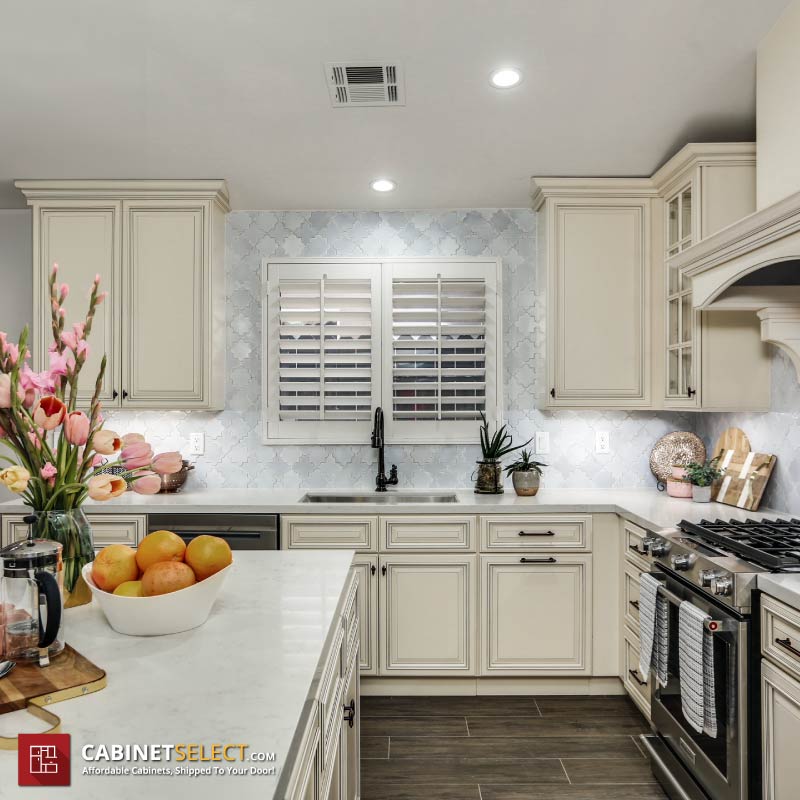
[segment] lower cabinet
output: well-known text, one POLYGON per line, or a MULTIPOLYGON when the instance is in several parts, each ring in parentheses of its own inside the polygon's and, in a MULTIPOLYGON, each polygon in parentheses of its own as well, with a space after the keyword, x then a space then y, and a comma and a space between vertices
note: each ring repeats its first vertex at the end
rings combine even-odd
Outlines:
POLYGON ((482 673, 493 675, 544 674, 591 674, 591 577, 592 555, 555 553, 551 555, 526 555, 481 556, 481 605, 482 613, 481 636, 482 673))
MULTIPOLYGON (((135 548, 147 532, 147 520, 145 515, 108 513, 104 514, 87 513, 87 518, 91 526, 96 551, 108 545, 115 544, 126 544, 135 548)), ((24 520, 25 515, 2 515, 1 532, 2 546, 27 537, 29 526, 24 520)))
POLYGON ((475 675, 476 666, 477 596, 477 577, 478 557, 473 555, 381 555, 379 559, 380 569, 379 607, 381 616, 380 673, 384 675, 475 675))
POLYGON ((377 655, 378 651, 378 555, 357 554, 353 561, 352 572, 358 573, 359 587, 360 650, 360 670, 362 675, 377 675, 378 671, 377 655))
POLYGON ((348 670, 343 697, 344 718, 342 726, 341 738, 342 766, 342 797, 346 800, 357 800, 360 796, 360 686, 358 657, 352 659, 348 670))
POLYGON ((762 660, 762 677, 763 779, 763 800, 794 800, 800 791, 800 760, 797 756, 797 744, 800 739, 800 683, 766 660, 762 660))

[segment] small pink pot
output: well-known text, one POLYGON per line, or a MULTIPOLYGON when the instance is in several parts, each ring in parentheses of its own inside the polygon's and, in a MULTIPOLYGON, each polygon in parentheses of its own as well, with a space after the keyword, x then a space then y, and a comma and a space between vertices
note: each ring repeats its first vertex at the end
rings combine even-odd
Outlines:
POLYGON ((667 481, 667 494, 672 497, 681 498, 692 498, 692 484, 686 481, 669 478, 667 481))
POLYGON ((679 465, 672 465, 672 477, 678 480, 682 480, 686 478, 686 467, 679 465))

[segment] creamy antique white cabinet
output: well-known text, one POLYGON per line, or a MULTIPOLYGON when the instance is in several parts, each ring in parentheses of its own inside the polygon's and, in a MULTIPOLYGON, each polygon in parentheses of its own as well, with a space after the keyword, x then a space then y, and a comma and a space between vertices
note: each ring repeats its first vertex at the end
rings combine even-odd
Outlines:
POLYGON ((378 556, 357 554, 353 561, 352 571, 358 573, 359 584, 360 654, 360 669, 362 675, 376 675, 378 671, 377 655, 378 645, 378 556))
POLYGON ((800 739, 800 683, 764 659, 762 666, 763 787, 763 800, 794 800, 800 791, 800 760, 797 756, 797 743, 800 739))
POLYGON ((481 555, 481 635, 482 675, 549 674, 591 674, 591 633, 592 555, 553 553, 530 555, 481 555))
POLYGON ((426 555, 383 555, 379 557, 380 568, 379 591, 381 616, 380 675, 475 675, 477 579, 477 555, 426 555))
POLYGON ((563 179, 535 178, 534 210, 538 211, 538 233, 539 261, 547 278, 547 393, 543 400, 545 407, 591 407, 618 408, 647 407, 651 401, 650 273, 651 199, 656 194, 647 179, 563 179))
POLYGON ((69 283, 73 291, 67 302, 70 323, 82 319, 85 311, 84 293, 97 273, 110 299, 99 308, 90 339, 92 351, 80 389, 84 402, 91 396, 96 371, 104 352, 108 362, 102 397, 106 407, 215 410, 224 406, 225 316, 224 263, 224 218, 229 208, 225 181, 19 181, 16 185, 24 193, 33 212, 34 355, 37 364, 47 364, 50 320, 47 281, 53 262, 59 263, 61 281, 69 283))

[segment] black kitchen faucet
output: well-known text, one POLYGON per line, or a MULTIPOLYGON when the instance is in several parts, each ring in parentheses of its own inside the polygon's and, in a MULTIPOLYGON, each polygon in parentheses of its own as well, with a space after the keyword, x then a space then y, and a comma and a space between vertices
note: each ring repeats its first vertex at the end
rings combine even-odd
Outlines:
POLYGON ((376 492, 385 492, 388 485, 397 485, 399 481, 398 477, 397 466, 393 464, 391 467, 388 479, 385 474, 384 447, 384 421, 382 408, 378 407, 375 411, 374 420, 374 424, 371 436, 371 447, 378 449, 378 472, 376 478, 376 492))

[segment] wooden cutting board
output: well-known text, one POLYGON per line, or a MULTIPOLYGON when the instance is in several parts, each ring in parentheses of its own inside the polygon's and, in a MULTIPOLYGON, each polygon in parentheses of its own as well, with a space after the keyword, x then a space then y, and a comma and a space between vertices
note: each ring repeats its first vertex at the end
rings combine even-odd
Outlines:
POLYGON ((746 454, 742 463, 732 461, 728 464, 723 477, 716 492, 716 501, 747 510, 756 511, 760 505, 766 486, 773 471, 777 459, 775 455, 750 452, 746 454))
POLYGON ((714 449, 709 457, 716 457, 725 452, 733 450, 739 453, 748 454, 752 449, 749 439, 741 428, 731 427, 724 430, 718 439, 714 449))
MULTIPOLYGON (((57 731, 60 726, 60 719, 43 708, 57 702, 99 691, 106 686, 106 673, 67 644, 64 651, 51 661, 50 665, 43 668, 34 662, 18 662, 12 672, 0 680, 0 714, 23 709, 50 723, 52 727, 47 732, 57 731)), ((0 737, 0 749, 17 749, 16 738, 0 737)))

